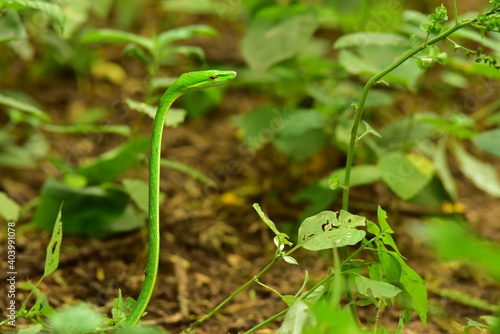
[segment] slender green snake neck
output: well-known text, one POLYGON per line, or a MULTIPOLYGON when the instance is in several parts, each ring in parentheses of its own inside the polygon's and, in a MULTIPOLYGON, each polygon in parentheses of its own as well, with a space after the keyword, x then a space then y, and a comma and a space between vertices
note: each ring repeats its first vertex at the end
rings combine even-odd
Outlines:
POLYGON ((134 327, 143 315, 150 300, 155 286, 159 264, 160 242, 159 206, 160 184, 160 164, 162 135, 166 116, 170 107, 175 100, 186 93, 215 86, 236 78, 236 72, 232 71, 223 71, 209 70, 205 71, 188 72, 181 75, 169 88, 161 98, 153 124, 149 161, 149 219, 148 252, 144 283, 141 291, 136 303, 124 323, 124 327, 129 328, 134 327))

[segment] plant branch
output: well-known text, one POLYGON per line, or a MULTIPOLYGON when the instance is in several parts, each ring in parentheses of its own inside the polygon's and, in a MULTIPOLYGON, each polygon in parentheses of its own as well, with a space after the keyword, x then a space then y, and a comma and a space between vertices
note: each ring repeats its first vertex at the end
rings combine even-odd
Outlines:
MULTIPOLYGON (((359 102, 356 109, 354 122, 352 127, 350 140, 348 148, 345 172, 345 178, 343 192, 343 196, 342 209, 347 211, 348 209, 350 176, 354 158, 354 152, 358 129, 359 125, 361 122, 365 104, 368 94, 371 88, 386 75, 391 72, 417 53, 425 49, 427 46, 432 45, 446 38, 458 30, 471 25, 477 22, 477 18, 466 20, 453 26, 429 40, 427 40, 419 45, 412 48, 407 51, 398 59, 393 63, 370 78, 363 88, 359 102)), ((495 7, 484 14, 489 16, 499 10, 495 7)))
POLYGON ((202 318, 194 322, 186 329, 181 332, 186 334, 189 333, 202 323, 210 318, 214 315, 223 307, 236 297, 237 295, 259 279, 263 275, 281 258, 276 256, 269 264, 256 275, 239 288, 228 297, 222 302, 202 318))
POLYGON ((459 20, 458 9, 457 5, 456 0, 454 0, 452 1, 453 5, 453 8, 455 23, 457 25, 459 24, 459 20))

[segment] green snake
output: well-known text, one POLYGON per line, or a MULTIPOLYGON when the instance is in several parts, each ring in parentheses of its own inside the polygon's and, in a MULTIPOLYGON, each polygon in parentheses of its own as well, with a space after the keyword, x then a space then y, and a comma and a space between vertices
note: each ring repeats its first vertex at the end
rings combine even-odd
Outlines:
POLYGON ((190 92, 208 88, 227 82, 235 78, 237 74, 233 71, 229 71, 208 70, 206 71, 187 72, 181 75, 168 89, 161 98, 156 114, 153 125, 149 161, 149 220, 148 251, 147 262, 145 272, 145 277, 140 294, 133 308, 122 325, 127 328, 134 327, 143 315, 150 300, 155 286, 158 270, 160 249, 159 216, 160 174, 160 163, 162 134, 167 113, 170 107, 175 100, 184 94, 190 92))

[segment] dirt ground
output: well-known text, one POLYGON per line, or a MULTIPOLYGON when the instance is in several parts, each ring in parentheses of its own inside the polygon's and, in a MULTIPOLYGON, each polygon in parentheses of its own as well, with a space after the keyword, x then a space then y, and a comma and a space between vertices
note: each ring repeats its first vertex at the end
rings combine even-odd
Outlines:
MULTIPOLYGON (((167 196, 161 207, 162 245, 158 285, 143 322, 162 326, 173 333, 180 332, 192 321, 202 316, 264 267, 272 258, 274 247, 271 233, 250 206, 257 201, 275 222, 294 222, 303 205, 292 204, 291 196, 312 179, 320 177, 342 164, 343 156, 332 149, 323 150, 303 166, 293 165, 269 147, 252 156, 243 153, 230 117, 241 110, 232 106, 241 105, 242 93, 236 90, 227 95, 222 105, 208 117, 189 122, 175 129, 168 129, 164 143, 165 155, 199 169, 216 180, 221 189, 209 189, 185 174, 164 168, 162 176, 162 190, 167 196)), ((59 270, 39 286, 53 307, 85 301, 97 306, 108 314, 113 300, 120 288, 124 296, 136 297, 140 290, 146 254, 146 229, 103 240, 94 240, 64 236, 59 270)), ((487 282, 478 275, 458 263, 444 264, 436 261, 427 247, 417 236, 411 234, 408 222, 419 214, 418 208, 401 206, 395 213, 396 201, 384 187, 378 185, 353 191, 352 204, 361 214, 375 215, 375 204, 371 199, 375 196, 386 203, 379 203, 388 210, 389 220, 396 231, 395 240, 412 267, 435 289, 444 288, 456 289, 493 303, 499 301, 500 287, 487 282)), ((248 329, 283 309, 285 305, 276 295, 259 286, 254 285, 199 328, 198 333, 235 333, 248 329)), ((439 296, 430 291, 430 320, 426 329, 416 320, 407 326, 405 333, 459 333, 458 323, 462 324, 469 318, 476 320, 485 312, 439 296)), ((306 251, 298 253, 299 267, 280 263, 264 276, 263 282, 285 294, 295 294, 302 283, 305 269, 309 272, 312 282, 321 279, 328 269, 328 262, 306 251)), ((478 191, 464 180, 461 184, 462 203, 466 206, 465 214, 477 232, 494 240, 500 240, 500 231, 497 219, 500 209, 499 202, 478 191)), ((48 232, 29 230, 19 234, 17 242, 19 280, 37 281, 43 272, 45 252, 50 236, 48 232)), ((48 169, 43 166, 38 170, 2 170, 2 187, 17 201, 23 203, 36 195, 48 169)), ((61 153, 79 143, 80 137, 47 134, 53 146, 61 153)), ((391 328, 397 327, 398 309, 390 306, 383 314, 382 322, 391 328)), ((360 311, 362 321, 371 321, 375 312, 370 308, 360 311)), ((259 333, 271 333, 279 326, 276 322, 259 333)), ((5 281, 6 263, 1 261, 1 280, 5 281)), ((102 146, 89 149, 89 157, 100 151, 102 146)), ((23 300, 28 292, 19 291, 18 300, 23 300)), ((3 310, 6 300, 4 293, 0 301, 3 310)), ((146 180, 147 171, 143 168, 140 175, 146 180)), ((341 203, 336 203, 331 209, 338 209, 341 203)))
MULTIPOLYGON (((230 118, 266 101, 254 93, 236 88, 229 91, 222 104, 207 117, 190 121, 174 129, 166 129, 163 145, 164 156, 184 163, 215 179, 220 189, 208 188, 188 175, 163 168, 161 188, 166 195, 161 207, 161 256, 158 283, 144 323, 160 325, 172 333, 177 333, 205 314, 268 264, 274 253, 273 236, 250 205, 257 202, 275 223, 295 223, 306 203, 293 203, 292 196, 313 180, 323 177, 344 164, 345 158, 342 153, 331 148, 323 150, 303 165, 293 164, 268 146, 253 155, 244 150, 230 118)), ((411 222, 422 216, 421 208, 400 204, 386 188, 379 184, 352 190, 352 208, 354 213, 370 216, 376 216, 376 205, 380 204, 388 213, 398 246, 412 268, 425 278, 429 288, 429 323, 425 329, 416 317, 406 328, 404 333, 462 333, 459 324, 465 324, 468 318, 476 320, 486 312, 435 294, 442 288, 455 289, 497 305, 500 298, 500 285, 491 283, 469 268, 458 263, 440 263, 420 238, 412 233, 411 222)), ((93 304, 109 315, 113 300, 121 288, 123 296, 137 297, 140 291, 146 255, 146 229, 101 240, 64 236, 59 269, 39 286, 54 308, 82 301, 93 304)), ((84 87, 83 97, 75 93, 80 87, 70 78, 52 84, 39 80, 25 89, 57 120, 67 120, 67 114, 85 107, 99 105, 109 106, 123 94, 119 87, 100 82, 84 87)), ((279 297, 260 286, 254 284, 249 290, 242 293, 216 316, 199 327, 197 334, 238 333, 249 329, 286 307, 279 297)), ((465 207, 465 215, 475 231, 490 239, 500 241, 500 201, 483 194, 467 181, 460 179, 460 201, 465 207)), ((299 251, 296 256, 300 266, 279 263, 264 276, 262 281, 284 294, 295 294, 302 284, 306 269, 313 283, 324 277, 329 267, 328 261, 309 252, 299 251)), ((17 236, 18 280, 35 282, 42 276, 50 232, 27 229, 17 236)), ((45 177, 61 175, 47 162, 33 170, 0 169, 0 188, 22 205, 36 197, 45 177)), ((66 158, 78 147, 85 147, 84 153, 74 164, 97 155, 121 142, 121 137, 105 135, 105 145, 98 145, 83 136, 43 133, 51 144, 52 152, 66 158)), ((381 322, 392 330, 397 326, 399 308, 390 306, 383 312, 381 322)), ((359 309, 361 321, 369 325, 374 315, 373 308, 359 309)), ((116 116, 111 122, 134 124, 137 116, 131 112, 120 119, 116 116)), ((272 333, 279 327, 279 321, 259 330, 261 334, 272 333)), ((6 261, 0 261, 0 281, 6 282, 6 261)), ((20 63, 9 74, 12 78, 25 70, 20 63)), ((3 292, 0 298, 0 309, 5 310, 7 299, 3 292)), ((208 58, 221 61, 221 55, 210 52, 208 47, 208 58)), ((141 132, 148 133, 151 124, 144 120, 141 132)), ((19 290, 17 300, 23 301, 28 292, 19 290)), ((147 168, 139 170, 139 177, 147 180, 147 168)), ((239 57, 228 51, 225 60, 239 57)), ((2 234, 0 248, 5 250, 5 238, 2 234)), ((136 74, 135 67, 131 66, 126 73, 136 74)), ((338 201, 330 209, 337 210, 341 207, 338 201)), ((29 216, 20 223, 19 228, 29 220, 29 216)), ((25 325, 20 319, 18 325, 21 329, 25 325)), ((224 43, 224 36, 216 43, 224 43)))

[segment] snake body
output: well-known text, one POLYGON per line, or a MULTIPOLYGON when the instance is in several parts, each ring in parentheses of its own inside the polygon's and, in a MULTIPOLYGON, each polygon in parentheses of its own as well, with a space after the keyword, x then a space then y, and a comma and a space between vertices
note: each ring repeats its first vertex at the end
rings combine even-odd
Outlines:
POLYGON ((149 220, 148 243, 148 253, 143 286, 134 307, 122 325, 127 328, 134 327, 143 315, 154 291, 158 271, 160 248, 159 207, 160 183, 160 164, 162 135, 166 116, 173 102, 182 95, 190 92, 213 87, 231 80, 235 78, 237 74, 233 71, 208 70, 204 71, 188 72, 183 74, 169 87, 160 100, 153 125, 149 161, 149 220))

